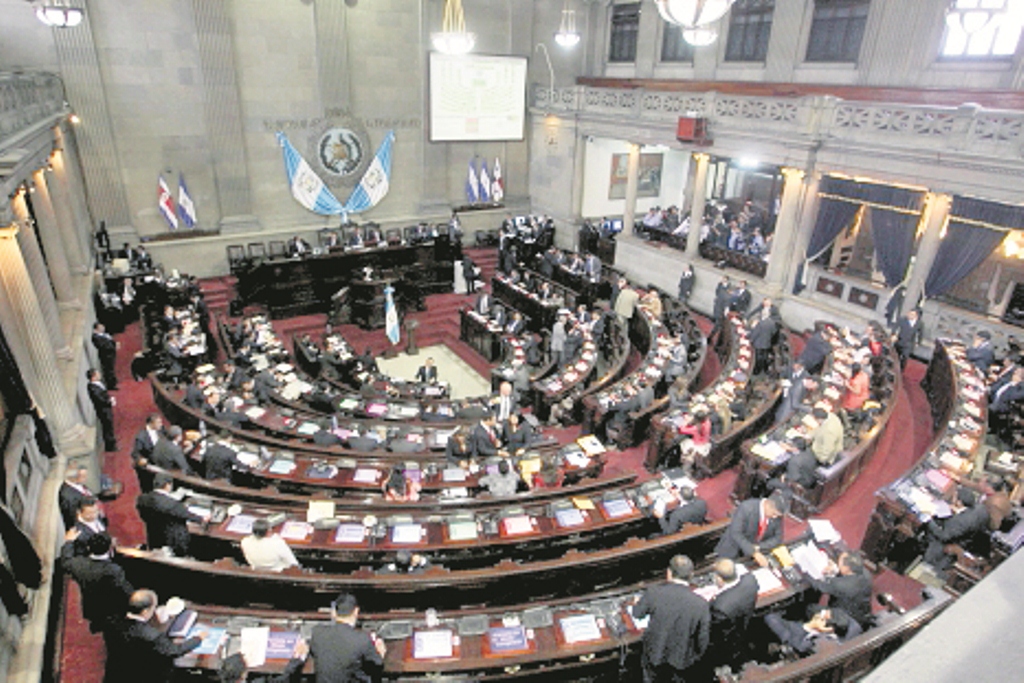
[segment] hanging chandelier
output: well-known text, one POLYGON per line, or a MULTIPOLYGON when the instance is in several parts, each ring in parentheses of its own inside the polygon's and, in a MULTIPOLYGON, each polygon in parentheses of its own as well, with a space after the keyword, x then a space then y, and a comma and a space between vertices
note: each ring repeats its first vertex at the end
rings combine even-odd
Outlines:
POLYGON ((707 25, 721 19, 729 10, 735 0, 654 0, 661 16, 668 23, 680 26, 684 29, 691 29, 707 25))
POLYGON ((431 37, 434 48, 439 52, 452 55, 461 55, 470 52, 475 44, 475 35, 466 31, 464 15, 461 0, 445 0, 444 12, 441 31, 433 33, 431 37))
POLYGON ((695 28, 682 28, 682 36, 685 41, 695 47, 703 47, 708 46, 714 43, 718 36, 718 32, 714 29, 706 27, 699 27, 695 28))
POLYGON ((77 26, 82 22, 84 15, 83 8, 69 6, 66 0, 43 0, 36 5, 36 17, 47 26, 57 28, 69 28, 77 26))
POLYGON ((565 0, 562 12, 561 21, 558 32, 555 35, 555 40, 562 48, 571 48, 578 44, 581 38, 576 26, 575 10, 568 9, 569 0, 565 0))

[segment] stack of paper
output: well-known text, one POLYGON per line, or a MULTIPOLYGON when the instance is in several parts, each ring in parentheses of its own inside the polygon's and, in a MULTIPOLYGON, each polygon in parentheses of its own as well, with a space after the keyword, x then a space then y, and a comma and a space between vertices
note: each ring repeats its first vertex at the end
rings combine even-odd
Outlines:
POLYGON ((427 659, 450 658, 454 656, 454 649, 453 632, 447 629, 437 629, 439 630, 418 631, 414 634, 413 649, 413 658, 418 659, 427 659))
POLYGON ((564 617, 559 620, 560 626, 565 642, 570 645, 584 642, 601 640, 603 636, 599 627, 593 614, 584 614, 574 616, 564 617))
POLYGON ((807 575, 815 579, 820 580, 824 577, 824 572, 829 563, 829 558, 825 553, 811 543, 806 543, 791 549, 791 555, 799 568, 807 575))
POLYGON ((243 656, 248 667, 255 667, 262 666, 266 661, 267 648, 269 633, 269 627, 249 627, 241 629, 240 639, 241 643, 240 651, 243 656))
POLYGON ((752 572, 758 583, 758 595, 761 596, 784 588, 782 581, 774 574, 770 568, 759 568, 752 572))
POLYGON ((830 521, 826 519, 810 519, 808 523, 815 538, 820 543, 834 543, 841 540, 841 536, 830 521))

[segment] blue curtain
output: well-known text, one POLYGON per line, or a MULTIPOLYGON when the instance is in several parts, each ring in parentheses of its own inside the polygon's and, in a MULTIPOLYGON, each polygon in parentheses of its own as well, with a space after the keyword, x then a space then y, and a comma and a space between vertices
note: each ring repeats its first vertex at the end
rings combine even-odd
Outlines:
POLYGON ((894 287, 903 281, 913 252, 916 228, 920 218, 920 213, 910 214, 887 210, 877 207, 870 207, 871 228, 878 265, 884 276, 887 286, 894 287))
POLYGON ((947 232, 940 245, 934 262, 925 283, 925 297, 930 298, 939 296, 947 292, 982 263, 1001 242, 1005 236, 1005 232, 963 223, 951 217, 948 226, 947 232))
POLYGON ((810 259, 816 256, 829 246, 844 229, 848 227, 855 217, 862 204, 823 197, 820 203, 816 224, 806 251, 805 259, 810 259))

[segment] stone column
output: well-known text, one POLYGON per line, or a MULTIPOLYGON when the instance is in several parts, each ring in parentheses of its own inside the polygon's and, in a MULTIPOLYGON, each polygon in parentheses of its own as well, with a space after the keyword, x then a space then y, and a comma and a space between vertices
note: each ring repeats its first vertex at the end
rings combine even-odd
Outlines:
POLYGON ((904 300, 903 311, 909 310, 923 293, 926 279, 934 263, 952 203, 952 197, 947 194, 929 193, 926 197, 927 206, 924 221, 924 230, 914 257, 911 262, 904 300))
POLYGON ((635 221, 636 203, 638 188, 639 165, 640 157, 640 144, 630 143, 627 172, 627 182, 625 192, 625 205, 623 215, 623 234, 632 234, 635 221))
POLYGON ((62 222, 59 214, 49 192, 49 185, 44 170, 38 170, 32 174, 36 192, 33 197, 38 236, 42 241, 46 254, 46 262, 57 303, 77 307, 80 302, 72 284, 69 264, 65 250, 65 241, 69 241, 73 247, 74 235, 68 240, 68 234, 61 230, 62 222))
POLYGON ((770 264, 777 259, 789 268, 782 277, 783 288, 787 293, 792 291, 793 281, 800 266, 804 261, 806 250, 813 232, 816 221, 819 203, 818 192, 821 174, 817 172, 812 172, 804 178, 804 198, 799 213, 799 220, 794 229, 794 235, 790 253, 786 254, 778 250, 777 245, 773 244, 770 264))
POLYGON ((693 176, 692 202, 690 212, 690 227, 688 235, 686 253, 689 259, 696 259, 699 255, 700 237, 706 205, 706 192, 707 178, 710 156, 704 153, 698 153, 694 155, 695 166, 693 176))
POLYGON ((88 452, 93 446, 87 443, 88 429, 76 418, 72 397, 68 396, 62 382, 52 340, 19 244, 20 226, 10 225, 0 229, 0 313, 17 331, 28 353, 28 362, 35 380, 34 395, 52 430, 59 448, 66 454, 88 452))
POLYGON ((805 174, 802 170, 791 168, 783 168, 784 183, 781 195, 780 208, 777 216, 771 251, 765 277, 766 284, 777 293, 782 289, 790 262, 794 243, 798 233, 800 212, 803 204, 807 187, 803 181, 805 174))
POLYGON ((13 211, 20 225, 20 229, 17 233, 16 239, 28 277, 35 292, 35 297, 40 314, 40 319, 47 330, 46 342, 51 344, 58 358, 69 360, 73 357, 62 332, 57 306, 44 258, 34 228, 23 193, 18 193, 11 201, 13 211))
POLYGON ((61 138, 61 148, 63 152, 63 163, 62 168, 65 173, 73 202, 76 218, 79 223, 77 233, 85 261, 84 270, 88 271, 92 266, 92 257, 94 249, 94 235, 97 223, 87 198, 87 187, 84 169, 81 162, 80 150, 75 132, 58 128, 61 138))
POLYGON ((52 154, 51 163, 53 169, 52 180, 47 183, 65 249, 65 256, 69 266, 78 275, 86 272, 88 250, 83 250, 83 236, 87 236, 88 240, 92 239, 91 222, 88 217, 88 210, 83 201, 80 205, 71 186, 73 174, 68 169, 68 156, 63 150, 59 149, 52 154))

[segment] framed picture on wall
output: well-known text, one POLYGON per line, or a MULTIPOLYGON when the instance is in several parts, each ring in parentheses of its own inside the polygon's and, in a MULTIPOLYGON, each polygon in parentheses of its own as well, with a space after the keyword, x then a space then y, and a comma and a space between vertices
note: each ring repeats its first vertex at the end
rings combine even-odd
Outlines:
MULTIPOLYGON (((663 153, 641 153, 639 163, 637 197, 656 197, 660 195, 663 160, 663 153)), ((625 199, 628 173, 629 154, 613 154, 609 190, 609 200, 625 199)))

